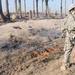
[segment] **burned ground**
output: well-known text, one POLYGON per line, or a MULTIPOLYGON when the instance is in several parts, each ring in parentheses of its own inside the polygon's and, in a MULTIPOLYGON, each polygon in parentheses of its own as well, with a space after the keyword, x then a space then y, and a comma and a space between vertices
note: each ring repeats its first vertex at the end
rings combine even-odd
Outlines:
MULTIPOLYGON (((65 39, 61 38, 61 33, 60 29, 62 25, 61 26, 62 21, 60 20, 45 20, 41 21, 40 20, 36 21, 20 22, 11 24, 11 23, 0 27, 0 37, 1 35, 0 40, 0 75, 56 75, 54 74, 59 75, 75 75, 74 68, 75 70, 75 64, 73 63, 71 68, 70 68, 65 72, 61 72, 60 69, 61 63, 63 59, 63 57, 64 51, 63 53, 64 40, 65 39)), ((74 51, 71 57, 72 58, 72 62, 74 62, 74 54, 75 56, 74 51)))

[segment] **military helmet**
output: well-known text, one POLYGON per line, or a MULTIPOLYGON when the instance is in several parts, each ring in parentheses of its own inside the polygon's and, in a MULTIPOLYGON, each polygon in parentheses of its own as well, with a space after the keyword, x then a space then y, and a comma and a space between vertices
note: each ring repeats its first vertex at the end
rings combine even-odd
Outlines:
POLYGON ((74 7, 75 9, 75 3, 73 4, 71 4, 69 8, 69 11, 73 9, 74 7))

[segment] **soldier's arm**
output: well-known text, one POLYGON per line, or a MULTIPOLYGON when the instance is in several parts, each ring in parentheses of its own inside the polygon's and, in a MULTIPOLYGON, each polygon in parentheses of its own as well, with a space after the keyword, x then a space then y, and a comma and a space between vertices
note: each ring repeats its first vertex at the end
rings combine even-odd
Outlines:
POLYGON ((63 20, 63 24, 61 28, 62 37, 64 38, 66 35, 66 31, 68 30, 67 25, 68 17, 67 17, 63 20))

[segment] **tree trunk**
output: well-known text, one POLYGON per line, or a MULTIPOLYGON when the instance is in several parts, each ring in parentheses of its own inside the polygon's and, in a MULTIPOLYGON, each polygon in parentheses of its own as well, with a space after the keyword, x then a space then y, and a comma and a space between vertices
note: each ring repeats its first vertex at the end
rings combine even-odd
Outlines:
POLYGON ((26 0, 24 0, 24 4, 25 14, 26 17, 26 0))
POLYGON ((66 15, 66 0, 65 1, 65 17, 66 15))
POLYGON ((10 17, 9 8, 8 0, 6 0, 6 14, 9 21, 10 21, 10 17))
POLYGON ((75 0, 72 0, 72 3, 75 3, 75 0))
POLYGON ((48 0, 45 0, 46 6, 46 18, 48 15, 48 0))
POLYGON ((7 19, 4 15, 2 9, 2 0, 0 0, 0 13, 1 17, 5 23, 7 20, 7 19))
POLYGON ((35 18, 35 1, 33 0, 33 15, 35 18))
POLYGON ((62 18, 62 0, 61 0, 60 5, 60 15, 62 18))
POLYGON ((17 0, 14 0, 15 7, 16 17, 18 13, 17 8, 17 0))
POLYGON ((42 15, 43 13, 43 1, 45 0, 42 0, 42 15))
POLYGON ((18 8, 19 14, 19 18, 22 18, 21 7, 21 0, 18 0, 18 8))
POLYGON ((38 0, 36 0, 36 15, 38 18, 38 0))
POLYGON ((74 1, 75 0, 72 0, 72 4, 74 1))

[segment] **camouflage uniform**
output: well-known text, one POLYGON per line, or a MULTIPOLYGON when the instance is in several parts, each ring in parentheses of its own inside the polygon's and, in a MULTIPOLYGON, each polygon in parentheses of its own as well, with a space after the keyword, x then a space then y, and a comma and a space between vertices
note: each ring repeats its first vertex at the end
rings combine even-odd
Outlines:
POLYGON ((66 66, 70 66, 70 55, 73 48, 75 44, 75 14, 71 14, 71 12, 67 17, 65 23, 64 21, 64 26, 62 28, 62 36, 66 37, 65 38, 65 42, 64 49, 65 53, 64 56, 64 60, 63 64, 66 66))

